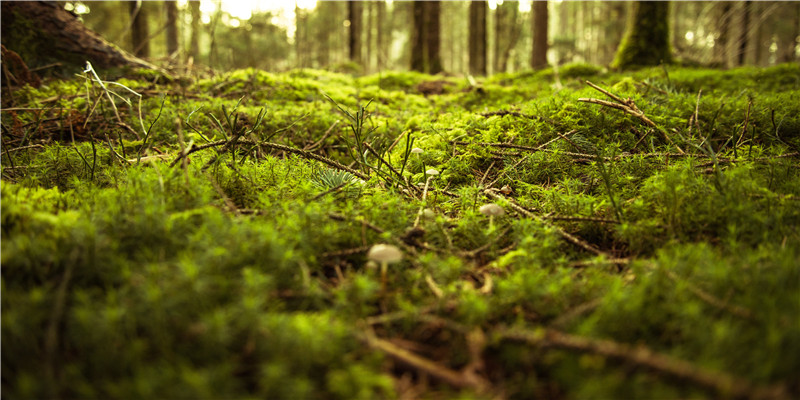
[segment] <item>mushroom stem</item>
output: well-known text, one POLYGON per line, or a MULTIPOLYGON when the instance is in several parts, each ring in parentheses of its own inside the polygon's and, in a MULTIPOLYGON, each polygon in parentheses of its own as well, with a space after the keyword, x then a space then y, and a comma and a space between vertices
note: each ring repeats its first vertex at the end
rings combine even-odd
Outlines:
POLYGON ((384 261, 384 262, 381 263, 381 268, 380 272, 381 276, 381 288, 382 292, 386 292, 387 280, 388 263, 384 261))
POLYGON ((426 205, 426 199, 429 185, 434 176, 429 176, 426 181, 426 183, 424 187, 422 198, 422 204, 420 207, 418 212, 414 223, 414 227, 418 226, 425 207, 426 205))

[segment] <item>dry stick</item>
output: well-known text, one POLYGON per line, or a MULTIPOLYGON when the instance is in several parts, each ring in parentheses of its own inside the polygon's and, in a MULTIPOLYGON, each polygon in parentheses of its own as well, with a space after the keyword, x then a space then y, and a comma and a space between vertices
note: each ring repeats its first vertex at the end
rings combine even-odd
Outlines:
MULTIPOLYGON (((602 255, 610 259, 615 259, 613 256, 578 238, 570 234, 557 226, 548 223, 542 218, 526 210, 518 205, 510 199, 506 199, 512 209, 524 216, 534 219, 555 229, 558 234, 567 241, 597 255, 602 255)), ((483 193, 496 200, 505 198, 497 194, 492 191, 487 189, 483 193)))
POLYGON ((407 179, 400 174, 396 169, 379 155, 376 150, 370 146, 367 142, 361 142, 367 149, 370 152, 379 160, 389 168, 391 172, 398 176, 400 180, 404 182, 408 188, 418 192, 419 189, 410 184, 407 179))
POLYGON ((541 332, 537 332, 521 330, 508 330, 501 333, 501 337, 510 340, 520 341, 539 347, 551 347, 595 354, 629 363, 694 384, 712 392, 721 397, 760 399, 781 399, 788 398, 786 386, 780 384, 764 387, 758 387, 740 377, 735 377, 722 372, 705 369, 687 361, 664 354, 657 353, 642 345, 634 346, 609 340, 590 338, 568 334, 551 328, 541 332))
MULTIPOLYGON (((724 301, 723 301, 708 293, 687 281, 684 281, 688 289, 699 298, 708 304, 712 306, 731 313, 742 318, 753 320, 755 319, 755 314, 751 311, 743 307, 735 305, 731 305, 724 301)), ((666 270, 667 276, 674 282, 679 282, 680 278, 672 271, 666 270)))
POLYGON ((673 145, 678 149, 681 154, 685 153, 680 147, 673 142, 666 132, 662 130, 639 109, 631 99, 623 99, 594 84, 589 81, 585 81, 586 84, 606 95, 616 101, 618 104, 602 100, 590 98, 579 98, 578 101, 597 104, 620 110, 629 114, 637 118, 662 133, 662 134, 669 144, 673 145))
POLYGON ((738 148, 741 144, 742 139, 745 137, 750 117, 752 103, 752 99, 748 101, 748 106, 746 111, 744 123, 742 129, 740 136, 735 145, 735 148, 738 148))
MULTIPOLYGON (((306 151, 288 146, 278 144, 269 142, 260 142, 244 139, 239 139, 237 143, 253 145, 258 145, 299 155, 305 158, 316 160, 341 170, 348 172, 364 180, 369 180, 369 176, 346 166, 338 162, 316 154, 306 151)), ((178 163, 183 158, 194 152, 214 147, 225 145, 230 140, 220 140, 222 141, 213 142, 198 146, 194 146, 190 149, 179 155, 170 165, 171 167, 178 163)))
POLYGON ((312 151, 316 149, 316 147, 320 146, 324 141, 333 131, 340 121, 341 120, 336 120, 328 129, 318 141, 310 145, 303 148, 304 151, 312 151))
POLYGON ((469 388, 478 391, 483 391, 489 386, 487 382, 470 371, 466 371, 458 372, 440 364, 399 347, 391 342, 377 338, 369 328, 364 336, 364 339, 370 347, 381 351, 404 364, 428 374, 437 379, 458 388, 469 388))

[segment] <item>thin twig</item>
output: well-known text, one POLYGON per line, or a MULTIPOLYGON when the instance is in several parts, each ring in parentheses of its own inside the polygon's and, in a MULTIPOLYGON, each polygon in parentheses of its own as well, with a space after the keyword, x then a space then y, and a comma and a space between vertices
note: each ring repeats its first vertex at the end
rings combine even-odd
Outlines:
POLYGON ((591 338, 568 334, 552 329, 533 331, 515 329, 502 332, 501 337, 505 339, 523 342, 538 347, 552 347, 587 353, 596 354, 613 359, 622 361, 696 385, 712 392, 721 397, 756 399, 785 399, 789 397, 786 387, 780 384, 764 387, 756 386, 742 378, 703 368, 687 361, 654 351, 642 345, 634 346, 609 340, 591 338))

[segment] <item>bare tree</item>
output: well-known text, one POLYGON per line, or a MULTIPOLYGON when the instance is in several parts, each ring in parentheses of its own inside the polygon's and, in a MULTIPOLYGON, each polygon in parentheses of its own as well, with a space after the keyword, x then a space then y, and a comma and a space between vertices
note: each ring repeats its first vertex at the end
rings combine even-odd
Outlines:
POLYGON ((411 68, 412 70, 434 74, 442 71, 442 66, 440 54, 440 14, 441 6, 439 1, 415 1, 413 5, 413 22, 414 28, 412 37, 411 56, 411 68))
POLYGON ((533 13, 532 20, 532 35, 533 39, 531 61, 531 67, 535 69, 543 68, 547 66, 548 34, 548 1, 534 1, 532 9, 533 13))
POLYGON ((178 15, 177 2, 175 1, 164 1, 164 5, 166 12, 167 19, 166 26, 167 51, 169 56, 174 55, 179 49, 178 33, 177 24, 178 15))
POLYGON ((134 56, 146 58, 150 56, 149 33, 148 15, 141 0, 129 2, 129 7, 131 22, 131 40, 134 56))
POLYGON ((480 75, 486 75, 487 71, 487 42, 486 17, 488 6, 486 1, 473 0, 470 4, 469 11, 469 70, 471 74, 480 75))

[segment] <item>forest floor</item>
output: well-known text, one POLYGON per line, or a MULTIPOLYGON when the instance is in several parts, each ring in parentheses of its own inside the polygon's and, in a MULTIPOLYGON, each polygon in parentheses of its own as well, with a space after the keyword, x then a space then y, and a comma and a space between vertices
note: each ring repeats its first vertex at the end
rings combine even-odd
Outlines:
POLYGON ((2 134, 2 392, 9 398, 321 398, 325 399, 426 398, 800 398, 800 182, 800 65, 720 71, 669 66, 616 75, 586 64, 540 71, 498 75, 478 81, 397 71, 357 77, 312 69, 276 74, 247 69, 207 78, 153 84, 155 77, 101 79, 91 71, 70 79, 3 92, 2 134), (370 260, 378 243, 399 249, 401 261, 370 260), (484 215, 493 203, 503 214, 484 215))

